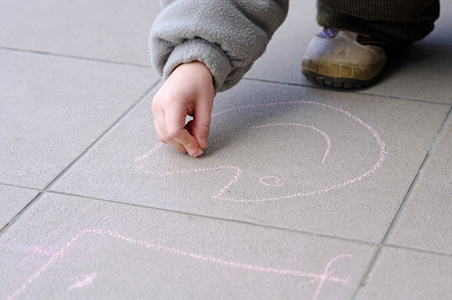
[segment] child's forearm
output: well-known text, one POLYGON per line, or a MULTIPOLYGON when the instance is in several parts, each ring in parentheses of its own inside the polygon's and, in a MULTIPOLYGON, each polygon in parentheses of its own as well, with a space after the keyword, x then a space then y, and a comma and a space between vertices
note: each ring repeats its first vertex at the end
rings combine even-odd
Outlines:
POLYGON ((288 0, 245 1, 229 0, 211 0, 207 1, 185 0, 176 0, 174 1, 162 1, 163 10, 157 18, 152 28, 150 36, 150 51, 152 64, 163 77, 167 78, 178 65, 192 61, 201 61, 209 68, 214 79, 214 86, 216 91, 223 91, 235 85, 251 67, 255 60, 263 54, 272 35, 285 19, 288 8, 288 0))

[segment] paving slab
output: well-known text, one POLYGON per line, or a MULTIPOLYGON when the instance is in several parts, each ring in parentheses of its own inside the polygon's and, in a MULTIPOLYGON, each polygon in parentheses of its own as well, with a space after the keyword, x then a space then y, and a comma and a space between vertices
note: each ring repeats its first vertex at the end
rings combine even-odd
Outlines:
POLYGON ((126 2, 118 0, 78 1, 68 1, 48 0, 34 1, 28 0, 19 2, 12 0, 8 0, 0 2, 0 18, 2 22, 2 29, 0 33, 0 46, 5 47, 96 59, 149 66, 148 38, 150 29, 154 19, 160 10, 159 1, 130 0, 126 2))
POLYGON ((306 1, 291 1, 288 15, 286 20, 276 32, 272 38, 265 53, 260 59, 256 61, 252 68, 244 77, 249 78, 306 85, 315 86, 301 73, 301 62, 304 51, 312 37, 321 30, 316 21, 316 0, 308 0, 306 1))
POLYGON ((406 299, 414 300, 435 299, 439 300, 444 299, 449 299, 452 292, 452 257, 419 252, 406 249, 400 249, 389 247, 385 247, 381 252, 377 262, 368 277, 367 281, 356 299, 362 300, 369 299, 376 300, 380 299, 389 300, 402 300, 406 299))
MULTIPOLYGON (((452 43, 450 37, 450 29, 452 25, 452 19, 448 16, 452 15, 452 2, 441 1, 441 16, 435 24, 435 30, 425 39, 416 43, 391 60, 381 80, 376 84, 359 92, 374 94, 434 101, 446 103, 452 103, 450 95, 452 91, 449 80, 452 76, 452 43)), ((315 20, 316 13, 315 0, 308 1, 291 1, 289 14, 285 23, 278 29, 268 47, 266 52, 245 76, 249 78, 306 85, 319 87, 306 79, 301 73, 301 59, 306 47, 313 35, 321 31, 315 20)))
POLYGON ((332 299, 349 299, 357 288, 376 250, 372 246, 268 228, 105 202, 64 195, 47 194, 36 203, 7 231, 0 238, 0 260, 2 261, 0 291, 10 299, 27 299, 31 297, 43 299, 109 299, 113 298, 192 299, 332 299))
POLYGON ((452 103, 450 79, 452 75, 452 42, 450 38, 450 29, 452 25, 452 3, 441 1, 441 15, 435 24, 435 30, 423 40, 414 44, 405 51, 399 55, 395 56, 383 78, 378 84, 371 87, 365 92, 398 97, 420 99, 448 103, 452 103))
POLYGON ((412 195, 408 200, 394 229, 388 240, 388 243, 444 253, 452 254, 452 176, 451 172, 452 168, 452 122, 450 122, 445 128, 437 146, 432 153, 421 174, 419 182, 416 185, 412 195))
POLYGON ((151 95, 52 186, 51 190, 128 203, 250 222, 374 242, 381 241, 407 192, 449 111, 448 105, 388 99, 377 97, 250 81, 243 81, 237 88, 219 95, 215 102, 209 146, 201 157, 194 159, 158 142, 150 115, 151 107, 151 95))
POLYGON ((0 164, 0 183, 42 189, 59 174, 141 97, 158 79, 148 68, 136 67, 61 57, 5 50, 0 50, 1 67, 0 80, 2 84, 2 100, 0 104, 0 164))
POLYGON ((0 229, 7 225, 38 193, 38 191, 34 190, 27 189, 0 185, 0 229))

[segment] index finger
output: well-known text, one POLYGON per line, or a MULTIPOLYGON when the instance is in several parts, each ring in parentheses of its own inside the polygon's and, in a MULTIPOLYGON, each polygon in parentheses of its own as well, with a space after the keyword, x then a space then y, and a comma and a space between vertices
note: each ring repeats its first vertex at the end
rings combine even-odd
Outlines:
POLYGON ((203 152, 195 138, 185 127, 185 119, 187 115, 187 111, 182 108, 176 108, 167 110, 165 114, 167 130, 167 134, 171 140, 183 146, 191 156, 200 156, 203 152))

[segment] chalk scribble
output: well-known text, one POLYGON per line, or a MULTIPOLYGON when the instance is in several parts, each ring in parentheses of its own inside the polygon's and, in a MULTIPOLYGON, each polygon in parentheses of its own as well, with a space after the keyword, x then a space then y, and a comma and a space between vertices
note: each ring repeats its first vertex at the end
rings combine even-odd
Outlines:
MULTIPOLYGON (((276 275, 279 276, 287 276, 311 279, 311 283, 317 283, 313 295, 311 299, 316 300, 325 284, 325 283, 330 282, 346 285, 348 285, 350 279, 344 279, 329 275, 331 266, 340 259, 350 258, 354 257, 349 254, 339 255, 331 259, 327 264, 322 274, 312 273, 291 269, 283 269, 271 266, 260 266, 249 264, 242 262, 228 260, 215 257, 204 254, 188 252, 181 249, 169 247, 152 243, 147 241, 129 237, 114 231, 101 229, 87 229, 78 233, 58 250, 50 255, 50 259, 34 273, 16 290, 6 299, 12 300, 24 292, 27 288, 41 277, 45 273, 59 260, 65 256, 67 251, 73 247, 75 243, 80 242, 80 239, 88 235, 99 235, 116 239, 137 246, 157 251, 163 252, 177 256, 226 267, 240 269, 249 272, 256 272, 276 275)), ((92 284, 94 280, 99 275, 96 271, 88 274, 83 275, 81 280, 77 281, 68 288, 68 291, 79 289, 92 284)), ((48 257, 49 252, 43 252, 48 257)), ((32 251, 36 248, 32 247, 32 251)))

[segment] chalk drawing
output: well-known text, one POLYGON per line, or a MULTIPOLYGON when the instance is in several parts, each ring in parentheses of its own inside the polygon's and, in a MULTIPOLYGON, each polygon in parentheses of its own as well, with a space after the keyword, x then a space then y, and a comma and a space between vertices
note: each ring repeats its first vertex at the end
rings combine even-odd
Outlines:
MULTIPOLYGON (((317 283, 311 300, 316 300, 327 282, 330 282, 345 285, 350 285, 350 279, 345 279, 329 275, 330 271, 332 265, 339 260, 353 257, 353 255, 347 254, 339 255, 331 259, 327 264, 322 274, 312 273, 291 269, 282 269, 269 266, 260 266, 218 258, 204 254, 188 252, 181 249, 169 247, 151 243, 147 241, 125 236, 115 231, 100 229, 86 229, 81 231, 63 245, 59 250, 52 253, 50 259, 35 272, 25 280, 26 281, 6 299, 11 300, 17 297, 21 294, 44 274, 49 271, 54 264, 65 256, 67 251, 71 249, 83 237, 89 235, 98 235, 119 240, 128 243, 132 245, 170 254, 220 266, 239 269, 249 272, 255 272, 280 276, 287 276, 299 278, 311 279, 311 283, 317 283)), ((88 274, 83 275, 81 279, 68 287, 68 291, 85 287, 93 283, 95 278, 99 275, 96 271, 88 274)), ((31 247, 33 252, 36 247, 31 247)), ((48 252, 44 252, 46 256, 48 252)))
MULTIPOLYGON (((375 142, 379 152, 378 156, 370 168, 355 176, 338 183, 328 183, 322 188, 286 194, 282 196, 252 199, 248 198, 233 198, 227 193, 234 185, 238 183, 245 170, 240 166, 224 165, 193 169, 170 171, 163 171, 147 167, 146 161, 158 159, 158 150, 162 148, 163 144, 159 142, 146 153, 135 159, 137 163, 137 169, 144 173, 150 174, 162 177, 172 177, 179 175, 191 174, 224 170, 232 170, 235 174, 229 182, 219 191, 210 196, 215 199, 237 202, 254 202, 273 201, 308 196, 330 192, 361 181, 375 173, 382 165, 386 158, 387 153, 385 143, 373 127, 348 111, 326 104, 309 101, 294 101, 292 102, 281 102, 251 105, 231 108, 224 111, 213 114, 212 118, 236 112, 266 107, 271 107, 293 105, 312 105, 339 113, 341 116, 366 129, 370 136, 375 142)), ((261 128, 288 126, 299 128, 307 128, 315 131, 325 139, 326 145, 324 154, 321 163, 325 165, 332 146, 334 147, 328 134, 313 125, 297 123, 274 123, 249 127, 255 130, 261 128)), ((279 187, 284 186, 284 182, 277 176, 269 174, 258 178, 258 182, 264 186, 273 187, 279 187)))
POLYGON ((269 186, 275 186, 273 187, 282 186, 285 184, 283 183, 282 183, 280 178, 276 176, 267 176, 259 178, 259 182, 264 185, 269 186))
POLYGON ((93 272, 93 273, 86 274, 84 275, 82 280, 78 281, 70 286, 68 289, 70 291, 76 289, 82 288, 93 283, 94 279, 96 278, 98 274, 97 272, 93 272))
POLYGON ((280 126, 286 126, 305 127, 310 128, 316 131, 322 135, 323 135, 326 140, 327 146, 327 148, 324 155, 322 160, 321 163, 324 163, 330 151, 331 145, 331 141, 328 135, 322 131, 315 127, 310 125, 294 123, 274 123, 276 124, 271 124, 256 126, 250 127, 250 129, 262 128, 280 126))

